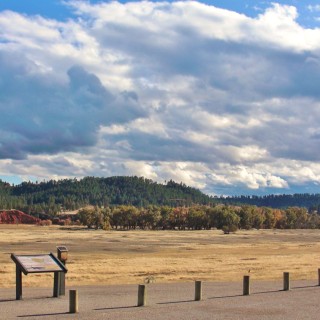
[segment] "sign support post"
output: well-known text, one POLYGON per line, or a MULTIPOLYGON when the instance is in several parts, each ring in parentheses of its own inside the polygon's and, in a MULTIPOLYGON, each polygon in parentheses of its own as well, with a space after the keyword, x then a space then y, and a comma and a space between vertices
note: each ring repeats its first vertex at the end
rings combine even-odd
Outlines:
POLYGON ((16 265, 16 300, 21 300, 22 298, 22 272, 18 265, 16 265))
POLYGON ((53 297, 59 297, 60 289, 60 272, 54 272, 54 280, 53 293, 53 297))
MULTIPOLYGON (((57 256, 58 258, 65 267, 68 259, 68 249, 64 246, 58 246, 57 249, 57 256)), ((65 273, 59 273, 59 295, 65 295, 65 273)))

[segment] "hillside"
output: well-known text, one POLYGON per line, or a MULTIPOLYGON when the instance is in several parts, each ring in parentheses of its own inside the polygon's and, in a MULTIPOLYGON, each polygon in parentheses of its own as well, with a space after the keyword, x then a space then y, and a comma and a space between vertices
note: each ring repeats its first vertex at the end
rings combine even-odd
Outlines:
POLYGON ((101 206, 128 205, 133 205, 139 207, 144 207, 150 205, 167 206, 190 206, 194 204, 200 204, 209 205, 220 203, 238 205, 244 204, 283 209, 294 206, 307 208, 311 212, 320 212, 320 194, 267 195, 263 196, 213 197, 204 194, 199 190, 171 180, 163 184, 158 183, 142 177, 115 176, 106 178, 90 177, 86 177, 82 179, 65 179, 56 181, 52 180, 45 182, 24 182, 18 185, 13 186, 0 180, 0 209, 18 209, 30 214, 36 214, 45 213, 50 215, 61 211, 77 209, 89 204, 101 206))
POLYGON ((45 212, 51 214, 64 210, 73 210, 89 204, 101 206, 108 206, 125 204, 129 204, 140 207, 151 205, 169 205, 174 206, 178 205, 207 204, 215 202, 215 199, 204 194, 199 190, 171 180, 165 184, 160 184, 141 177, 129 177, 119 176, 106 178, 86 177, 80 180, 75 179, 53 180, 46 182, 35 183, 31 182, 24 182, 15 186, 11 186, 4 182, 0 182, 0 208, 9 209, 14 208, 22 210, 28 213, 36 213, 45 212))

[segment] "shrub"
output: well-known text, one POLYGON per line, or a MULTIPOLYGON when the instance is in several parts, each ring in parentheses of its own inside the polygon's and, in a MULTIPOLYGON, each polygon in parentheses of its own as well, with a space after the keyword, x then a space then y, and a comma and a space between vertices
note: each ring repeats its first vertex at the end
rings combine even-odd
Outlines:
POLYGON ((224 226, 223 225, 222 230, 224 233, 225 234, 233 233, 237 231, 238 229, 239 228, 235 225, 227 225, 229 226, 224 226))
POLYGON ((50 220, 39 220, 37 223, 38 226, 48 226, 52 225, 52 221, 50 220))

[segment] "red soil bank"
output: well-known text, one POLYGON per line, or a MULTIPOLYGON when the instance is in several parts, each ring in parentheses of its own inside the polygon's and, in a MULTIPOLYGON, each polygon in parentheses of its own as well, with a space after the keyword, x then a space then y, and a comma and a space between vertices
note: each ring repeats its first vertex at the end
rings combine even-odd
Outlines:
POLYGON ((1 210, 0 213, 0 223, 3 224, 35 224, 40 220, 18 210, 1 210))

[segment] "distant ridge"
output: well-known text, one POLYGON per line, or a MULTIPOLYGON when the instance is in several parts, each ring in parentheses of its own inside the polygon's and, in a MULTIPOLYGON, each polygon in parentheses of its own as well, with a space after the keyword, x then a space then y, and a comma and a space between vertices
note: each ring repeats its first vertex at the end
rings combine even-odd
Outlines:
POLYGON ((30 214, 54 214, 59 212, 76 210, 86 205, 108 206, 123 205, 133 205, 139 207, 145 207, 150 205, 165 206, 181 206, 227 204, 234 205, 242 205, 244 204, 269 207, 282 209, 294 206, 307 208, 311 212, 320 212, 320 194, 307 194, 252 196, 214 197, 205 194, 196 188, 190 187, 183 183, 178 183, 171 180, 162 184, 142 177, 132 176, 115 176, 106 178, 98 177, 86 177, 82 179, 74 179, 52 180, 44 182, 25 182, 14 186, 0 180, 0 208, 9 209, 15 208, 30 214))
POLYGON ((267 207, 283 209, 290 207, 304 207, 313 212, 316 211, 320 214, 320 193, 314 194, 302 193, 304 194, 287 194, 277 195, 253 196, 243 196, 227 197, 224 199, 224 203, 229 204, 242 204, 255 205, 261 207, 267 207))

